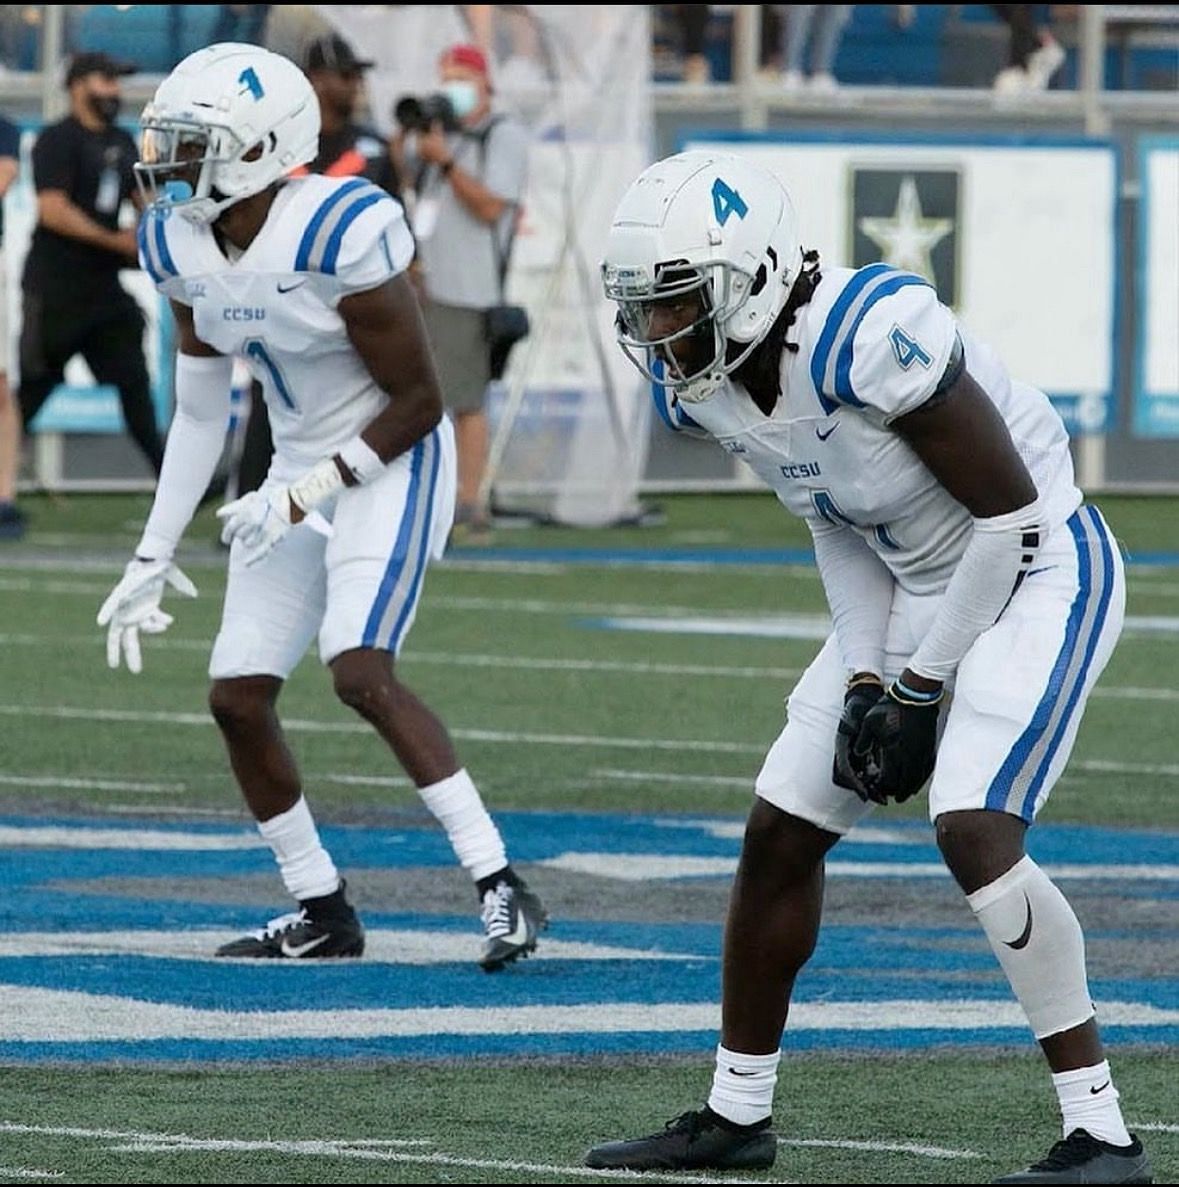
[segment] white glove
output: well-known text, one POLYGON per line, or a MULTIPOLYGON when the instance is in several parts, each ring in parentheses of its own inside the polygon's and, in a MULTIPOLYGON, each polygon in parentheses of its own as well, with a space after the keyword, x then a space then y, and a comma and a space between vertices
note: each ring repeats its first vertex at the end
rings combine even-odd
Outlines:
MULTIPOLYGON (((263 488, 253 491, 219 508, 215 513, 222 523, 221 542, 230 545, 236 540, 241 542, 243 562, 249 567, 264 559, 295 525, 290 521, 291 499, 289 488, 284 487, 263 488)), ((316 511, 312 510, 300 521, 329 539, 332 534, 331 525, 316 511)))
POLYGON ((142 669, 139 633, 160 634, 173 622, 172 616, 161 610, 160 605, 166 584, 187 597, 197 597, 197 588, 171 559, 145 560, 134 558, 127 565, 123 576, 102 605, 97 616, 98 626, 108 626, 107 643, 107 663, 113 669, 117 669, 122 655, 130 672, 138 674, 142 669))

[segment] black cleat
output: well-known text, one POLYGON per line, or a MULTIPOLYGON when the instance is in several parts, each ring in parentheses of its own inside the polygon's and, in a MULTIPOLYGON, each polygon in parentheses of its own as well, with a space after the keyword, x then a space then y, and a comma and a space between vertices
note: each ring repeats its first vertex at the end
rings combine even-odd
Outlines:
POLYGON ((699 1110, 687 1112, 668 1122, 662 1132, 645 1137, 606 1143, 592 1148, 584 1158, 585 1166, 597 1169, 658 1170, 718 1169, 762 1170, 772 1167, 776 1158, 777 1139, 770 1127, 770 1117, 752 1126, 740 1127, 728 1122, 706 1106, 699 1110))
POLYGON ((337 891, 327 896, 301 901, 301 910, 271 919, 264 928, 221 946, 216 952, 217 957, 264 959, 309 959, 339 957, 358 957, 363 954, 365 942, 363 928, 354 910, 344 897, 344 882, 337 891))
POLYGON ((536 949, 539 932, 548 926, 548 915, 538 897, 520 880, 513 884, 505 879, 483 894, 481 916, 486 936, 478 963, 485 971, 494 972, 536 949))
POLYGON ((1141 1142, 1134 1134, 1130 1146, 1116 1146, 1096 1138, 1081 1128, 1071 1131, 1068 1137, 1054 1144, 1046 1158, 1025 1168, 992 1181, 998 1184, 1153 1184, 1152 1170, 1141 1142))

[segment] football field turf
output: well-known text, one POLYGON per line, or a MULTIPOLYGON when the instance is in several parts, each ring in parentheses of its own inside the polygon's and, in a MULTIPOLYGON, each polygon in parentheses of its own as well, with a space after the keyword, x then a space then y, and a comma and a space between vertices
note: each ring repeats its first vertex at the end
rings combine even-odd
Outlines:
MULTIPOLYGON (((179 554, 201 597, 166 601, 177 621, 165 637, 144 639, 144 674, 108 671, 94 613, 122 570, 149 504, 145 495, 28 500, 34 528, 25 542, 0 546, 4 680, 0 692, 0 847, 7 876, 0 944, 0 1182, 593 1182, 618 1177, 579 1165, 590 1143, 651 1130, 705 1098, 719 1019, 720 929, 754 775, 782 720, 782 697, 820 645, 827 619, 805 532, 766 495, 667 497, 665 526, 601 531, 537 528, 499 531, 490 547, 457 549, 428 573, 422 606, 399 665, 405 680, 443 715, 520 868, 553 914, 536 956, 491 977, 478 970, 478 905, 443 836, 380 740, 332 696, 329 676, 310 653, 279 702, 311 805, 369 931, 361 961, 272 965, 212 960, 217 944, 289 909, 274 866, 242 806, 206 706, 207 662, 225 578, 211 511, 202 511, 179 554)), ((796 990, 777 1095, 778 1165, 758 1180, 787 1182, 981 1182, 1043 1154, 1058 1128, 1048 1075, 983 936, 940 864, 921 798, 877 813, 831 854, 824 935, 796 990)), ((1127 630, 1090 703, 1071 764, 1030 838, 1030 851, 1064 888, 1086 929, 1092 987, 1128 1121, 1148 1143, 1157 1182, 1179 1182, 1179 637, 1179 506, 1173 500, 1098 499, 1130 560, 1127 630)))

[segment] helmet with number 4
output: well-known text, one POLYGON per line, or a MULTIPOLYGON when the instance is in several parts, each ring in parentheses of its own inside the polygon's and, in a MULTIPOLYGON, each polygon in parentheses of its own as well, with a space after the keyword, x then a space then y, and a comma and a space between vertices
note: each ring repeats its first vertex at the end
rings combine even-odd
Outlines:
POLYGON ((174 208, 194 222, 209 223, 236 201, 261 191, 317 155, 320 126, 320 106, 310 82, 297 65, 285 57, 249 43, 218 43, 188 55, 160 84, 141 116, 140 160, 134 168, 147 202, 174 208))
POLYGON ((775 175, 744 157, 709 151, 685 151, 652 164, 631 185, 618 206, 608 236, 602 273, 606 296, 618 304, 617 333, 622 350, 648 379, 672 388, 682 401, 702 400, 714 391, 750 354, 775 323, 803 266, 796 214, 785 187, 775 175), (684 325, 662 326, 654 311, 678 304, 689 310, 684 325))

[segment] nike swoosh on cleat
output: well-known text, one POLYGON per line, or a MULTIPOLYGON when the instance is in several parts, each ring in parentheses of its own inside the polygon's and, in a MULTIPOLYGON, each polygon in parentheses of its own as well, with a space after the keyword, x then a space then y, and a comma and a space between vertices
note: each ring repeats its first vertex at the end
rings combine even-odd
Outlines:
POLYGON ((504 942, 515 945, 521 945, 527 942, 528 936, 528 931, 527 924, 522 911, 517 913, 517 921, 514 930, 509 934, 501 938, 504 942))
POLYGON ((277 284, 277 290, 279 294, 285 294, 300 287, 306 283, 306 278, 303 279, 286 287, 285 287, 280 283, 277 284))
POLYGON ((838 420, 825 434, 816 426, 815 433, 819 440, 825 442, 834 432, 839 426, 838 420))
POLYGON ((1025 902, 1027 906, 1027 917, 1025 927, 1018 937, 1012 941, 1004 941, 1005 945, 1015 950, 1020 950, 1026 947, 1030 939, 1033 921, 1030 901, 1025 891, 1025 902))
POLYGON ((289 940, 283 939, 281 946, 282 955, 293 958, 303 957, 326 942, 331 936, 325 934, 300 945, 291 945, 289 940))
POLYGON ((1090 1087, 1089 1091, 1091 1095, 1096 1095, 1102 1092, 1105 1088, 1109 1087, 1111 1082, 1109 1080, 1097 1087, 1090 1087))

